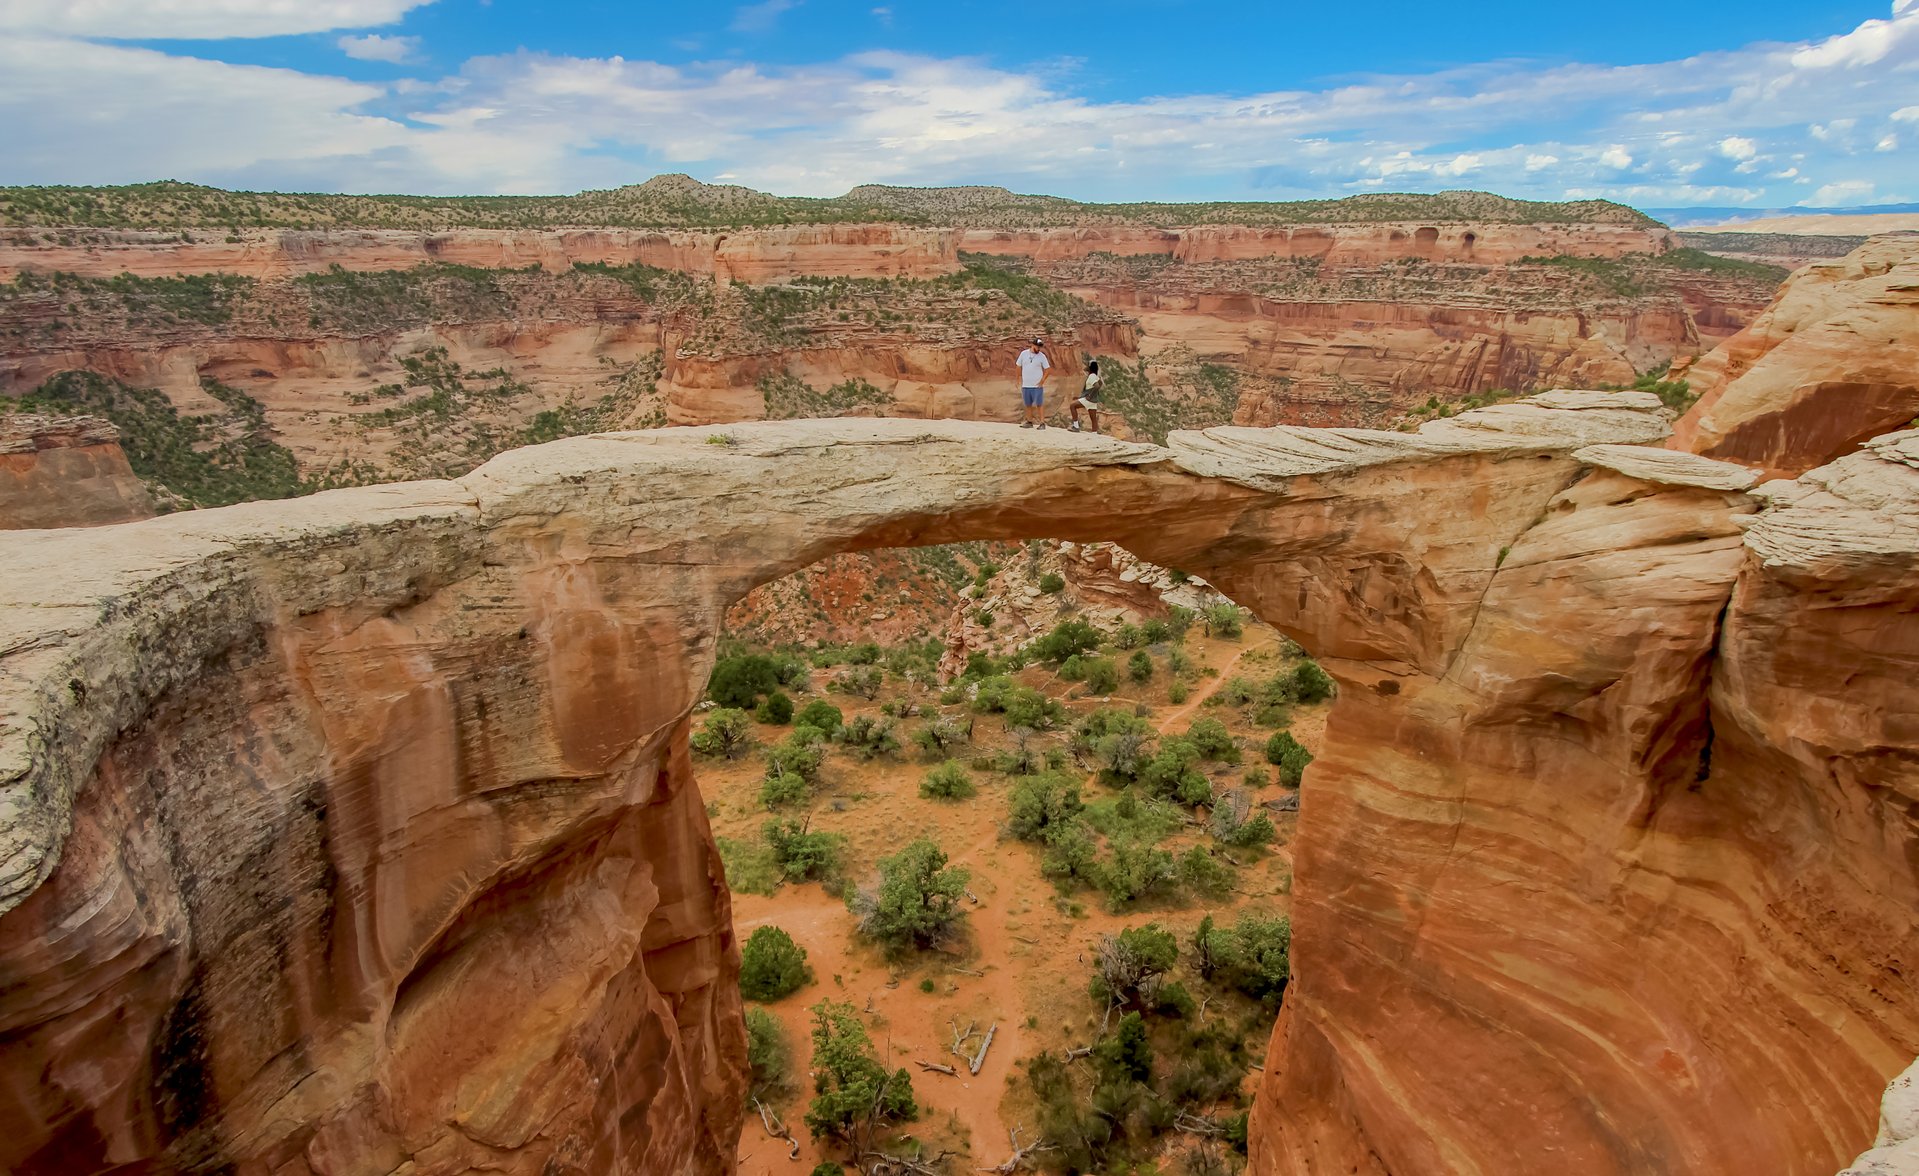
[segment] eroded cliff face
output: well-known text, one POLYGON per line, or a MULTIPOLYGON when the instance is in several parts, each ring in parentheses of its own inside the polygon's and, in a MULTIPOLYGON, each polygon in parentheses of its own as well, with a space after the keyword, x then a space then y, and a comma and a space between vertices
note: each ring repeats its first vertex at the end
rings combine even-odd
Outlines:
POLYGON ((1876 237, 1839 260, 1814 263, 1795 273, 1755 322, 1692 366, 1686 376, 1701 398, 1677 426, 1673 445, 1698 453, 1755 465, 1784 476, 1794 476, 1855 450, 1866 440, 1919 418, 1919 232, 1876 237))
POLYGON ((1478 264, 1502 264, 1531 256, 1554 255, 1606 258, 1665 252, 1677 241, 1664 227, 1620 224, 1563 224, 1433 223, 1412 221, 1270 227, 1215 225, 1164 229, 1121 225, 1098 225, 1075 228, 996 229, 968 228, 960 232, 958 248, 967 252, 1012 255, 1051 260, 1078 258, 1100 253, 1122 256, 1157 255, 1192 262, 1293 258, 1316 258, 1334 266, 1367 265, 1404 258, 1469 261, 1478 264))
POLYGON ((57 417, 40 414, 0 415, 0 530, 95 525, 124 522, 149 517, 155 512, 151 496, 132 470, 119 442, 118 430, 109 422, 92 417, 57 417))
POLYGON ((804 275, 879 278, 938 276, 958 271, 955 231, 882 224, 830 224, 712 232, 614 229, 530 230, 455 229, 433 232, 363 229, 245 231, 236 233, 66 229, 0 231, 0 281, 24 273, 66 273, 107 279, 128 273, 144 277, 219 273, 270 280, 338 268, 359 272, 405 269, 432 262, 496 269, 543 268, 557 273, 578 264, 621 266, 638 264, 732 281, 766 283, 804 275))
POLYGON ((657 432, 581 438, 506 454, 461 481, 356 490, 76 533, 0 536, 0 833, 1 1165, 27 1174, 148 1163, 302 1172, 647 1172, 724 1167, 744 1080, 725 895, 681 749, 723 608, 755 586, 837 551, 989 538, 1104 539, 1205 577, 1318 654, 1343 687, 1321 757, 1305 778, 1295 886, 1295 972, 1252 1125, 1256 1171, 1566 1172, 1830 1173, 1871 1141, 1878 1090, 1919 1051, 1919 1001, 1905 956, 1915 939, 1912 679, 1919 552, 1919 435, 1895 438, 1815 478, 1754 494, 1741 468, 1654 448, 1668 427, 1649 394, 1556 393, 1400 433, 1236 427, 1173 435, 1171 449, 973 424, 840 420, 657 432))

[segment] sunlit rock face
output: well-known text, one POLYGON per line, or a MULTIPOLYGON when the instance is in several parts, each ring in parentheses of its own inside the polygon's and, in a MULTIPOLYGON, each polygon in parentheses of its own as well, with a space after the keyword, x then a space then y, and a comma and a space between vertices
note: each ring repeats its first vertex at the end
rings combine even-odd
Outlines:
POLYGON ((60 417, 22 412, 0 418, 0 530, 99 525, 148 518, 155 512, 151 496, 133 472, 120 445, 118 431, 110 422, 94 417, 60 417))
POLYGON ((1686 376, 1701 399, 1676 427, 1675 447, 1752 465, 1789 478, 1854 451, 1869 438, 1909 425, 1919 414, 1919 232, 1876 237, 1843 258, 1811 264, 1790 277, 1772 304, 1751 325, 1694 364, 1686 376))
POLYGON ((841 420, 608 434, 508 453, 463 479, 352 490, 80 532, 0 535, 0 1168, 30 1174, 133 1168, 290 1173, 726 1171, 737 1134, 745 1069, 728 901, 685 751, 686 718, 710 667, 724 609, 752 588, 834 552, 988 538, 1104 539, 1213 583, 1321 656, 1343 690, 1303 795, 1296 879, 1296 969, 1252 1121, 1254 1170, 1438 1172, 1668 1172, 1833 1171, 1871 1142, 1878 1091, 1919 1052, 1919 1005, 1904 958, 1914 940, 1912 715, 1919 475, 1901 438, 1797 484, 1754 492, 1746 469, 1660 449, 1667 422, 1650 395, 1563 392, 1467 414, 1414 433, 1230 428, 1174 435, 1169 448, 975 423, 841 420))

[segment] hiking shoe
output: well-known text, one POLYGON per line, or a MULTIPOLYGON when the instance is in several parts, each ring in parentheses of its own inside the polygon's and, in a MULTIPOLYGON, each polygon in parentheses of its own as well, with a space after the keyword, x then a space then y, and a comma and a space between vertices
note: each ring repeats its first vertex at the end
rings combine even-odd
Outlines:
POLYGON ((1048 427, 1043 421, 1034 426, 1038 429, 1043 430, 1048 427))
POLYGON ((1023 429, 1029 429, 1034 427, 1032 422, 1028 421, 1023 421, 1019 427, 1023 429))
POLYGON ((1081 426, 1077 421, 1069 423, 1069 431, 1077 432, 1082 431, 1081 426))

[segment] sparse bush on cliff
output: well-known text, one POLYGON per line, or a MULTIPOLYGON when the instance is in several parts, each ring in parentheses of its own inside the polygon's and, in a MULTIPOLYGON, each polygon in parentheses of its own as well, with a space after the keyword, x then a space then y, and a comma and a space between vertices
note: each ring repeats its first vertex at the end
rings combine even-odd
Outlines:
POLYGON ((782 929, 770 925, 757 928, 742 947, 740 981, 742 994, 749 1000, 767 1002, 778 1000, 796 991, 812 980, 812 974, 806 963, 807 953, 782 929))
POLYGON ((927 798, 953 800, 970 798, 976 791, 971 777, 958 762, 947 760, 927 772, 922 778, 919 788, 920 795, 927 798))
POLYGON ((692 750, 703 755, 736 760, 753 744, 751 724, 746 713, 736 708, 722 707, 708 714, 700 730, 690 735, 689 742, 692 750))
POLYGON ((1059 573, 1044 573, 1039 579, 1038 588, 1041 593, 1050 595, 1060 593, 1065 588, 1065 580, 1059 573))
POLYGON ((1333 698, 1336 688, 1332 678, 1315 661, 1307 660, 1295 666, 1291 672, 1290 679, 1292 700, 1305 705, 1312 705, 1333 698))
POLYGON ((932 948, 956 932, 965 915, 959 904, 971 874, 962 867, 949 867, 947 855, 932 840, 921 838, 878 863, 879 877, 876 890, 856 892, 847 903, 858 917, 860 934, 895 951, 932 948))

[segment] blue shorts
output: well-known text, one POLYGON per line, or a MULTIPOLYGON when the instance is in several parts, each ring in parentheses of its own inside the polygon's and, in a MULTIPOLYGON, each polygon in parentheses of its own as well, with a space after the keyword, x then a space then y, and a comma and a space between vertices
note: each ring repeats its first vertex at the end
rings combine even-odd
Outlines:
POLYGON ((1023 387, 1021 393, 1024 407, 1043 407, 1043 387, 1023 387))

